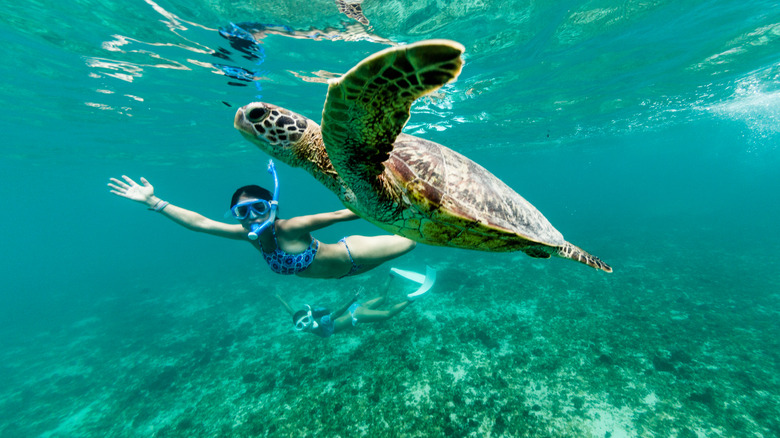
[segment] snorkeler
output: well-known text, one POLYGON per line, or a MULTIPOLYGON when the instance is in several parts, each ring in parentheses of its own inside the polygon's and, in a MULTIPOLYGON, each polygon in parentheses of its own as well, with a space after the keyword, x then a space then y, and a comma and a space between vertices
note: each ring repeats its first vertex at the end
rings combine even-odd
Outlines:
POLYGON ((387 297, 393 277, 388 282, 383 295, 361 303, 357 301, 364 288, 359 288, 352 299, 337 310, 333 312, 326 308, 307 305, 303 309, 296 312, 281 296, 275 295, 292 317, 294 328, 297 332, 308 332, 324 338, 329 337, 340 331, 354 327, 358 322, 367 323, 385 321, 395 316, 405 309, 414 301, 429 291, 436 281, 436 271, 427 266, 426 275, 391 268, 391 275, 402 277, 418 283, 419 287, 416 291, 407 295, 407 300, 398 303, 385 310, 377 309, 387 301, 387 297))
POLYGON ((249 241, 261 253, 271 270, 280 274, 314 278, 342 278, 363 273, 412 250, 417 244, 411 240, 397 235, 364 236, 350 235, 332 244, 321 242, 311 236, 311 232, 341 222, 359 219, 357 215, 346 209, 337 211, 283 219, 277 217, 279 186, 275 166, 271 160, 268 170, 274 178, 274 193, 255 185, 240 187, 232 196, 228 216, 238 220, 241 224, 229 224, 212 220, 192 211, 175 206, 155 196, 153 186, 142 176, 140 185, 130 178, 123 175, 124 182, 112 177, 108 185, 111 193, 147 205, 150 210, 160 213, 188 229, 230 239, 249 241))

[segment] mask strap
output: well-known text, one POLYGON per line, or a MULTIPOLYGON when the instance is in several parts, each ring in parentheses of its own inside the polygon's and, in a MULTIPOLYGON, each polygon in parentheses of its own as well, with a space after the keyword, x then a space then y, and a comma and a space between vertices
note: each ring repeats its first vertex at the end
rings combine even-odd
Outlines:
POLYGON ((313 313, 312 309, 310 305, 306 305, 306 306, 308 309, 308 315, 311 321, 311 326, 313 329, 317 329, 319 325, 315 319, 313 313))

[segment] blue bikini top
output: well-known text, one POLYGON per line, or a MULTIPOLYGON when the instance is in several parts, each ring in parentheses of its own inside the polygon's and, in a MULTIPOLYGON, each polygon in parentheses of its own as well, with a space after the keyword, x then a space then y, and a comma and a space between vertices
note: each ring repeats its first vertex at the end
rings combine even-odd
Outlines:
POLYGON ((267 252, 261 247, 263 256, 272 271, 284 275, 292 275, 304 271, 313 262, 319 247, 319 242, 315 239, 312 240, 308 248, 304 251, 298 254, 290 254, 281 249, 278 243, 274 223, 272 227, 273 235, 276 248, 273 252, 267 252))

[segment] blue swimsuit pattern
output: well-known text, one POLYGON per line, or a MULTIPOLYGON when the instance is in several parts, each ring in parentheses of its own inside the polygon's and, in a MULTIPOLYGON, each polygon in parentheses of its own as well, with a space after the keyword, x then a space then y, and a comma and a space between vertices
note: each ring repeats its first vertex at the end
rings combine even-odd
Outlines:
MULTIPOLYGON (((323 308, 316 308, 313 313, 313 317, 316 318, 324 314, 319 320, 319 324, 317 329, 310 331, 316 335, 325 338, 332 336, 335 332, 335 319, 329 309, 323 308)), ((362 304, 355 302, 347 309, 352 318, 352 325, 355 326, 358 321, 354 314, 357 308, 362 304)))
POLYGON ((280 248, 277 240, 274 223, 272 230, 276 249, 271 252, 262 251, 263 256, 270 269, 276 273, 284 275, 292 275, 304 271, 311 264, 315 257, 319 247, 319 243, 316 239, 312 239, 312 241, 307 249, 301 253, 297 254, 291 254, 286 252, 280 248))
POLYGON ((325 338, 332 336, 335 332, 335 319, 332 318, 332 314, 328 313, 319 320, 319 328, 315 331, 311 331, 316 335, 325 338))

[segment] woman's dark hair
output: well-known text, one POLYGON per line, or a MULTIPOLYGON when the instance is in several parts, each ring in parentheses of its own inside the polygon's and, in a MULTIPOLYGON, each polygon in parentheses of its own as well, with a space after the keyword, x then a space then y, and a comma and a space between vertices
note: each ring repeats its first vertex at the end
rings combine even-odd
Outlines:
POLYGON ((249 197, 253 197, 270 201, 273 199, 272 193, 266 189, 261 187, 257 185, 248 185, 240 188, 235 191, 232 197, 231 201, 230 208, 232 208, 237 204, 239 197, 243 194, 249 197))

